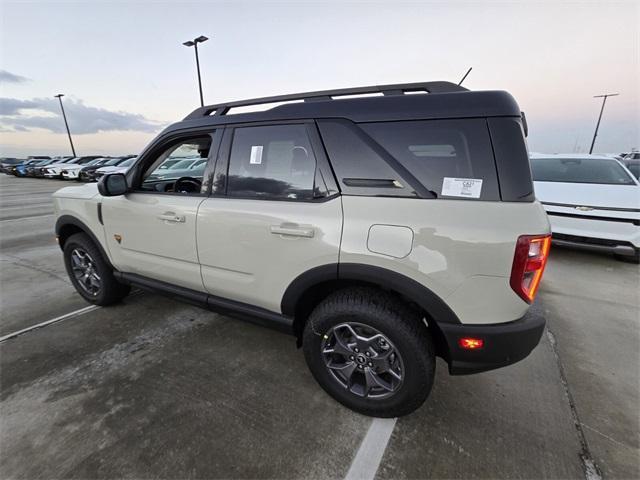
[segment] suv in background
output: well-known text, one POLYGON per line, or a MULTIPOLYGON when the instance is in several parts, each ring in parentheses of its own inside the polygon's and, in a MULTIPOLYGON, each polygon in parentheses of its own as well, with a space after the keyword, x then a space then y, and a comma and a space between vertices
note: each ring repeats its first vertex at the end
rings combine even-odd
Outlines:
POLYGON ((174 296, 222 313, 258 322, 294 334, 318 383, 337 400, 356 411, 373 416, 392 417, 410 413, 425 401, 433 384, 436 355, 446 360, 451 374, 470 374, 509 365, 526 357, 538 343, 544 328, 544 318, 528 311, 538 289, 550 248, 550 227, 542 205, 535 199, 525 139, 526 125, 516 101, 505 91, 472 92, 446 81, 313 92, 204 106, 163 131, 140 155, 126 173, 108 173, 97 183, 55 192, 56 232, 70 279, 81 296, 96 305, 111 305, 127 295, 131 285, 174 296), (206 160, 204 171, 176 178, 157 178, 156 169, 166 161, 191 156, 206 160), (234 108, 279 102, 283 104, 262 112, 234 113, 234 108))

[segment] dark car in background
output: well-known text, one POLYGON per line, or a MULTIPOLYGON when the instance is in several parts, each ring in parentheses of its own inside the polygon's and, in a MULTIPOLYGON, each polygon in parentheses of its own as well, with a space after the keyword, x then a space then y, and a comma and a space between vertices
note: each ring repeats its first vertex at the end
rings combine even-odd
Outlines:
POLYGON ((94 163, 96 164, 89 165, 81 169, 78 177, 80 181, 91 182, 96 180, 96 172, 98 168, 110 166, 117 166, 129 159, 134 157, 134 155, 121 156, 121 157, 106 158, 102 161, 94 163))
POLYGON ((24 159, 12 158, 7 157, 5 158, 0 159, 0 171, 6 174, 12 174, 11 168, 14 166, 24 162, 25 160, 24 159))

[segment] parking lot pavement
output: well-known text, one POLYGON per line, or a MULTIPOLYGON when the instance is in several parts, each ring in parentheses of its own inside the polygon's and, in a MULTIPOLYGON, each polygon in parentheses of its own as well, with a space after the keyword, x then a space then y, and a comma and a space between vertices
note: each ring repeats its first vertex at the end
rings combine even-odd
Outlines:
MULTIPOLYGON (((4 478, 205 478, 343 478, 373 421, 349 411, 330 399, 315 383, 291 337, 147 293, 130 295, 121 306, 100 308, 0 343, 0 470, 4 478)), ((552 335, 546 335, 530 357, 514 366, 473 376, 450 377, 440 361, 432 394, 423 408, 397 421, 377 472, 376 478, 586 478, 585 465, 594 460, 608 478, 637 478, 638 472, 638 267, 601 256, 554 249, 535 312, 546 317, 552 335)), ((37 217, 39 210, 24 209, 34 217, 1 222, 2 251, 2 332, 6 333, 85 306, 67 282, 58 247, 37 232, 52 228, 53 217, 37 217)), ((6 184, 28 204, 29 191, 59 188, 60 182, 0 177, 3 197, 6 184), (24 183, 24 193, 14 186, 24 183)))

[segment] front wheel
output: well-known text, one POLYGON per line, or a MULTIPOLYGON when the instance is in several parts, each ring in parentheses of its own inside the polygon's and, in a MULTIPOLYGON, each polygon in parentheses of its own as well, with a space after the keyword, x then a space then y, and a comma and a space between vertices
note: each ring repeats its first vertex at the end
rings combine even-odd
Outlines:
POLYGON ((65 266, 72 283, 79 294, 86 300, 94 304, 104 306, 118 302, 129 293, 130 287, 117 281, 113 275, 113 271, 104 258, 98 248, 88 235, 79 232, 69 237, 64 244, 64 256, 65 266))
POLYGON ((394 417, 408 414, 420 407, 429 395, 433 382, 435 370, 435 356, 431 338, 419 315, 399 300, 384 292, 363 288, 350 288, 332 294, 313 311, 305 327, 303 345, 306 361, 313 375, 326 392, 339 402, 357 412, 375 417, 394 417))

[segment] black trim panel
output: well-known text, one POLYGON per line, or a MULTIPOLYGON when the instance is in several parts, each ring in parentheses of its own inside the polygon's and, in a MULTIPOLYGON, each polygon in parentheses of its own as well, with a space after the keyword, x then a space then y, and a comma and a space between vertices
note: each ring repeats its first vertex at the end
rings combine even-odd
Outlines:
POLYGON ((547 215, 554 216, 574 218, 586 220, 595 220, 611 222, 630 223, 637 226, 640 226, 640 220, 635 219, 623 218, 609 217, 589 215, 574 214, 570 213, 561 212, 547 211, 547 215))
POLYGON ((283 296, 281 307, 283 314, 293 317, 296 310, 296 305, 305 292, 311 288, 324 282, 337 281, 347 282, 352 281, 360 281, 374 284, 386 289, 394 290, 417 304, 427 312, 438 325, 443 323, 460 324, 458 317, 439 296, 415 280, 387 269, 370 265, 351 263, 341 263, 339 264, 329 264, 313 268, 297 277, 289 286, 283 296))
POLYGON ((475 325, 471 324, 458 325, 446 324, 439 324, 449 347, 449 374, 454 375, 473 374, 498 368, 515 363, 527 357, 538 344, 542 335, 546 322, 544 316, 536 309, 531 309, 526 315, 519 319, 508 323, 475 325), (458 340, 463 337, 481 338, 484 342, 483 348, 476 350, 466 350, 459 347, 458 340))
POLYGON ((201 292, 131 273, 121 272, 113 272, 118 280, 151 292, 157 292, 213 311, 222 314, 235 317, 290 334, 293 334, 293 319, 289 317, 258 307, 212 295, 205 292, 201 292))
POLYGON ((369 265, 350 263, 339 263, 338 278, 342 280, 358 280, 373 283, 398 292, 417 304, 427 312, 438 325, 444 324, 461 324, 460 320, 447 304, 436 294, 420 283, 406 276, 384 268, 369 265))

